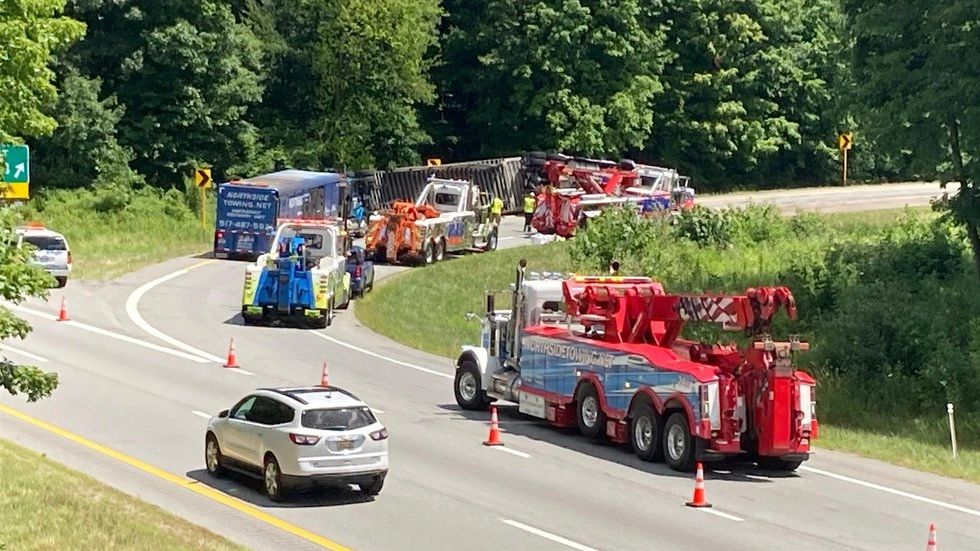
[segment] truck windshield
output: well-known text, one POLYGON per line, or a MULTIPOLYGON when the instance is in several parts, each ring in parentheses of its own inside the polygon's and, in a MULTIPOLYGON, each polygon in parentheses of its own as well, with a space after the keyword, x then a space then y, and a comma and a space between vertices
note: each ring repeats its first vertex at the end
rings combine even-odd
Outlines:
POLYGON ((31 245, 41 250, 50 251, 63 251, 67 250, 67 246, 65 242, 62 238, 54 236, 25 236, 24 240, 31 245))
POLYGON ((370 409, 362 406, 361 407, 318 409, 304 411, 301 418, 302 427, 320 430, 330 430, 337 431, 354 430, 366 427, 375 423, 376 419, 370 409))

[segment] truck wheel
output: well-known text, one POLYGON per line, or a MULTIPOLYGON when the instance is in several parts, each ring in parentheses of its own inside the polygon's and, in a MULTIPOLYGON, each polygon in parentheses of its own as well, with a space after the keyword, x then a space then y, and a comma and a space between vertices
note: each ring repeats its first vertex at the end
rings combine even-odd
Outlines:
POLYGON ((663 447, 665 460, 668 466, 675 471, 688 472, 693 470, 695 462, 694 440, 689 430, 685 414, 681 412, 675 412, 669 416, 663 430, 663 447))
POLYGON ((58 289, 59 288, 63 288, 67 285, 68 279, 67 277, 55 277, 58 289))
POLYGON ((323 320, 321 323, 322 327, 325 328, 331 326, 334 315, 334 309, 335 297, 331 297, 328 301, 328 307, 323 320))
POLYGON ((757 461, 759 467, 766 470, 785 472, 792 472, 797 470, 803 462, 803 460, 796 460, 788 461, 773 457, 760 457, 757 461))
POLYGON ((336 308, 340 310, 345 310, 349 308, 350 298, 349 289, 345 289, 343 297, 343 301, 342 301, 340 306, 336 308))
POLYGON ((484 247, 484 251, 488 252, 493 251, 497 249, 498 241, 498 231, 495 227, 495 229, 491 230, 487 237, 485 246, 484 247))
POLYGON ((577 407, 577 421, 580 432, 585 436, 592 439, 600 439, 604 433, 604 429, 606 422, 606 416, 602 410, 598 394, 595 388, 592 384, 584 384, 580 390, 576 399, 577 407))
POLYGON ((429 266, 435 262, 435 246, 432 241, 428 241, 424 247, 424 263, 429 266))
POLYGON ((457 403, 462 409, 469 410, 480 411, 485 410, 490 403, 482 386, 482 380, 476 363, 469 359, 464 359, 456 370, 454 386, 454 392, 457 403))
POLYGON ((435 255, 434 261, 438 262, 443 260, 446 252, 446 241, 443 239, 441 239, 436 242, 435 255))
POLYGON ((660 436, 663 427, 660 418, 654 411, 650 404, 642 403, 633 412, 630 425, 630 443, 635 455, 643 461, 659 461, 663 459, 663 451, 662 440, 660 436))

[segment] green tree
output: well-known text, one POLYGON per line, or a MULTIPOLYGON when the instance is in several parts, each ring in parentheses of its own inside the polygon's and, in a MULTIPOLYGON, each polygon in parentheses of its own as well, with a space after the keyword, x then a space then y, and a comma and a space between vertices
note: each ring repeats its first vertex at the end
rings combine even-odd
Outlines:
MULTIPOLYGON (((28 297, 46 298, 52 279, 45 272, 28 262, 32 253, 28 247, 18 246, 18 237, 14 230, 15 224, 15 213, 10 209, 0 209, 0 298, 9 302, 18 303, 28 297)), ((22 393, 27 396, 28 401, 34 401, 49 396, 57 386, 58 382, 57 374, 44 372, 34 366, 18 364, 0 355, 0 387, 15 395, 22 393)), ((0 341, 12 338, 25 338, 32 329, 29 324, 12 313, 7 307, 0 305, 0 341)))
POLYGON ((5 0, 0 3, 0 142, 5 142, 17 137, 37 136, 50 134, 56 126, 56 121, 46 112, 57 99, 57 91, 52 82, 54 75, 48 66, 53 54, 61 51, 84 35, 85 28, 81 23, 60 15, 65 8, 65 0, 5 0))
POLYGON ((247 9, 248 22, 264 44, 264 59, 271 72, 262 105, 257 111, 257 120, 262 132, 262 140, 277 162, 317 168, 335 167, 352 169, 408 163, 418 161, 417 147, 430 141, 419 122, 418 108, 435 100, 428 74, 432 50, 437 41, 436 27, 441 14, 437 0, 249 0, 247 9))
POLYGON ((547 0, 531 3, 509 0, 448 0, 445 5, 450 15, 443 24, 443 60, 436 73, 442 99, 441 111, 452 131, 450 141, 459 141, 456 156, 497 155, 532 149, 557 148, 587 154, 613 153, 643 146, 656 125, 653 101, 663 90, 659 76, 671 56, 665 49, 664 3, 659 0, 626 0, 614 3, 603 0, 547 0))
POLYGON ((965 227, 974 255, 977 270, 980 275, 980 191, 977 186, 980 176, 980 56, 980 5, 974 0, 950 0, 940 3, 917 0, 842 0, 848 31, 853 48, 852 67, 862 117, 875 139, 905 153, 912 167, 924 175, 938 175, 944 182, 959 181, 961 190, 937 204, 949 217, 965 227))
POLYGON ((77 66, 84 75, 99 79, 107 96, 116 98, 126 109, 119 122, 119 143, 135 152, 133 166, 152 183, 164 186, 174 185, 180 181, 180 173, 194 164, 205 162, 216 166, 215 177, 248 170, 255 157, 257 136, 255 128, 248 119, 249 109, 261 99, 264 73, 260 66, 260 45, 250 28, 237 18, 231 0, 174 0, 151 2, 132 0, 71 0, 70 11, 88 24, 89 34, 73 51, 79 61, 77 66))
POLYGON ((42 152, 33 162, 32 171, 33 179, 45 186, 67 188, 114 184, 128 186, 142 182, 142 178, 131 169, 129 163, 136 157, 131 150, 119 144, 117 138, 117 127, 125 109, 112 97, 100 99, 101 84, 99 80, 86 77, 68 63, 59 63, 56 70, 58 74, 57 84, 61 92, 52 113, 59 126, 51 136, 40 138, 31 143, 34 151, 42 152))
POLYGON ((774 178, 789 180, 819 180, 833 174, 833 144, 837 128, 834 112, 834 89, 845 71, 840 61, 839 14, 836 0, 689 0, 666 2, 665 18, 671 22, 667 48, 676 54, 663 75, 666 91, 656 100, 657 130, 646 149, 647 156, 675 165, 697 177, 703 187, 714 188, 733 183, 758 182, 774 178))

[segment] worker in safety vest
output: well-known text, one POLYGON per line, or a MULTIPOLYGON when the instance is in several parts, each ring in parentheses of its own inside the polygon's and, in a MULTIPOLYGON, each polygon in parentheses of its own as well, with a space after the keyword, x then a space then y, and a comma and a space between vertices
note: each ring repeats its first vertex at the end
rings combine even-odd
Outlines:
POLYGON ((524 226, 523 231, 529 233, 531 232, 531 222, 536 206, 536 199, 533 193, 529 191, 524 198, 523 201, 524 226))
POLYGON ((492 200, 490 206, 490 221, 500 224, 502 211, 504 205, 502 199, 496 196, 492 200))

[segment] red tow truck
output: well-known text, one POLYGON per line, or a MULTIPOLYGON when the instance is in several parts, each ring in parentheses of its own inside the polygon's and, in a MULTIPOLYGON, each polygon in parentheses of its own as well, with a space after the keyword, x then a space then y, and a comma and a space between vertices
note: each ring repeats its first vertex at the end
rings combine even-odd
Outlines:
POLYGON ((766 469, 792 471, 809 458, 811 441, 817 437, 818 423, 815 414, 815 379, 792 366, 794 353, 809 348, 795 336, 776 342, 769 335, 773 318, 782 309, 793 319, 797 313, 791 292, 786 287, 749 289, 743 294, 669 295, 660 283, 646 277, 525 275, 526 261, 520 260, 509 311, 494 309, 495 294, 488 294, 482 346, 464 346, 456 362, 455 393, 458 406, 471 410, 486 409, 490 402, 501 400, 518 403, 519 411, 561 427, 576 427, 586 437, 630 444, 635 454, 644 461, 663 460, 674 470, 691 471, 696 463, 745 454, 766 469), (681 338, 682 328, 693 322, 719 323, 725 330, 745 332, 748 345, 708 344, 681 338))
POLYGON ((648 216, 675 214, 694 207, 695 190, 690 185, 690 178, 678 174, 675 170, 637 163, 627 160, 616 162, 570 158, 548 160, 538 170, 540 179, 547 183, 537 195, 537 206, 532 217, 532 225, 540 234, 553 234, 570 239, 579 229, 584 230, 589 220, 599 215, 605 207, 632 207, 640 214, 648 216))

